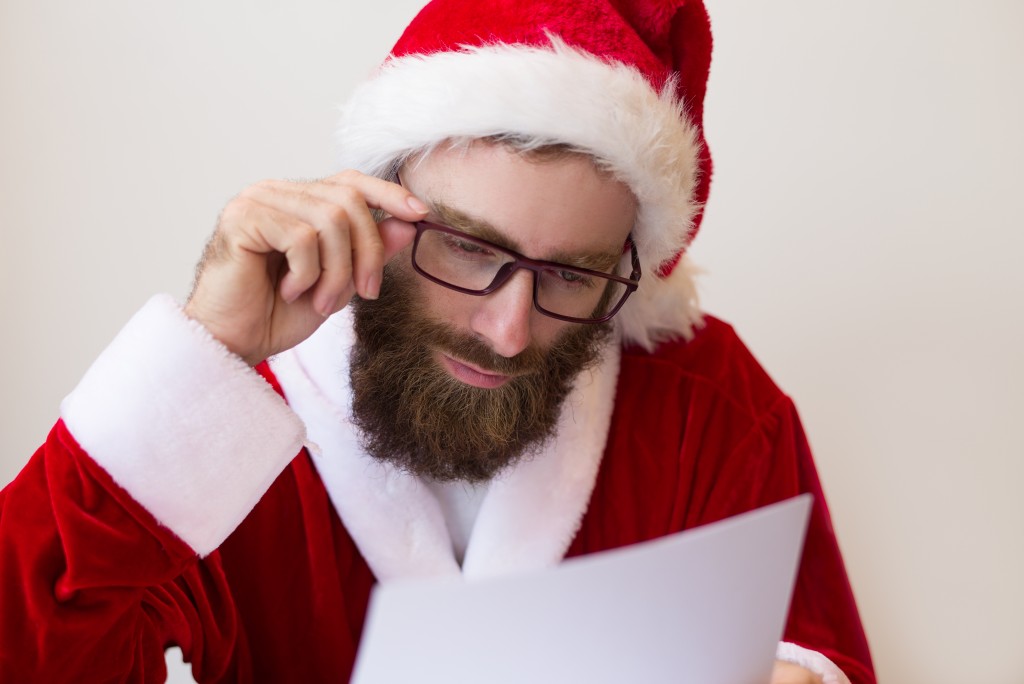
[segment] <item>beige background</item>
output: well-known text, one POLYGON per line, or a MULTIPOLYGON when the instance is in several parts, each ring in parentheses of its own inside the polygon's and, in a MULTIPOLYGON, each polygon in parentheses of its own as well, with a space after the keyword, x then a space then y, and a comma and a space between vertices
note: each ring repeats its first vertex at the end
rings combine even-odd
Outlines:
MULTIPOLYGON (((717 170, 706 222, 693 253, 708 271, 702 285, 706 308, 733 323, 780 384, 795 397, 810 433, 882 680, 935 684, 1020 684, 1024 679, 1024 433, 1019 415, 1024 407, 1024 281, 1021 209, 1024 151, 1024 9, 1016 0, 940 1, 774 2, 709 0, 717 41, 706 121, 717 170)), ((12 478, 56 418, 58 402, 134 310, 153 292, 186 295, 195 261, 223 203, 248 183, 267 177, 314 177, 332 171, 330 137, 338 101, 383 55, 419 1, 269 3, 21 1, 0 3, 0 304, 3 312, 0 483, 12 478)))

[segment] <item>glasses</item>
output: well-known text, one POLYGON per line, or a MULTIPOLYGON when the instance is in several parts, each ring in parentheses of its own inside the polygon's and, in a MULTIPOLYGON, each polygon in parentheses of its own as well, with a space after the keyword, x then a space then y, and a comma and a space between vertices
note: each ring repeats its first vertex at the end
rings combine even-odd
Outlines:
POLYGON ((631 251, 632 271, 628 277, 548 261, 531 259, 511 250, 447 226, 425 221, 415 222, 417 233, 412 252, 412 266, 422 276, 440 285, 465 294, 483 296, 496 291, 521 268, 533 272, 533 301, 535 309, 543 314, 560 320, 577 323, 601 323, 612 318, 638 286, 641 273, 637 249, 631 237, 626 242, 631 251))

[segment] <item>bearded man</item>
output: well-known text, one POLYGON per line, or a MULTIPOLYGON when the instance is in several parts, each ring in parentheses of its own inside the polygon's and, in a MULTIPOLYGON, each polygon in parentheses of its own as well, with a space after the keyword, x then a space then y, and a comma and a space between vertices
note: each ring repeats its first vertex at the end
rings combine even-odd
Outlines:
POLYGON ((0 518, 1 674, 4 681, 158 681, 164 676, 163 649, 179 644, 198 681, 326 681, 350 676, 372 585, 397 578, 446 574, 479 577, 549 567, 568 557, 611 549, 693 527, 808 491, 816 500, 774 682, 874 682, 870 658, 807 444, 792 404, 774 385, 728 326, 698 311, 685 249, 696 232, 712 169, 700 122, 711 45, 707 17, 701 3, 588 0, 571 4, 437 0, 414 20, 380 73, 354 93, 338 133, 344 172, 316 183, 267 181, 246 189, 225 208, 185 307, 156 297, 130 322, 62 405, 62 420, 0 501, 31 524, 0 518))

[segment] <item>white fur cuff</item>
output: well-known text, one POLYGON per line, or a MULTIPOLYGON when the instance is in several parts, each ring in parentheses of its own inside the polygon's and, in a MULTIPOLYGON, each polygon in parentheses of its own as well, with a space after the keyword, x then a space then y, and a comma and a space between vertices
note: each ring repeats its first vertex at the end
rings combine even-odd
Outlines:
POLYGON ((272 388, 240 358, 232 354, 197 323, 186 317, 170 296, 155 296, 137 313, 89 369, 75 390, 61 404, 62 417, 78 443, 133 497, 202 556, 212 552, 237 527, 304 443, 305 427, 272 388))
POLYGON ((780 642, 775 656, 779 660, 795 664, 821 676, 824 684, 851 684, 845 674, 828 658, 819 652, 808 649, 789 642, 780 642))

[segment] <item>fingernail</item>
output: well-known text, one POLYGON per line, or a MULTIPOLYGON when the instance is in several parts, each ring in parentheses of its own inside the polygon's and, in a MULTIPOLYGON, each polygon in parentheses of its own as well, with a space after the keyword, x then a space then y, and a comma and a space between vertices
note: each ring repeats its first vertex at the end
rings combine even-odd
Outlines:
POLYGON ((427 213, 429 210, 427 206, 420 200, 416 197, 410 195, 407 200, 407 205, 414 210, 420 213, 427 213))
POLYGON ((381 277, 377 274, 373 274, 366 280, 365 293, 365 297, 368 299, 378 299, 381 285, 381 277))
POLYGON ((334 311, 337 298, 333 298, 331 299, 325 299, 318 308, 318 311, 322 317, 326 318, 330 316, 334 311))

